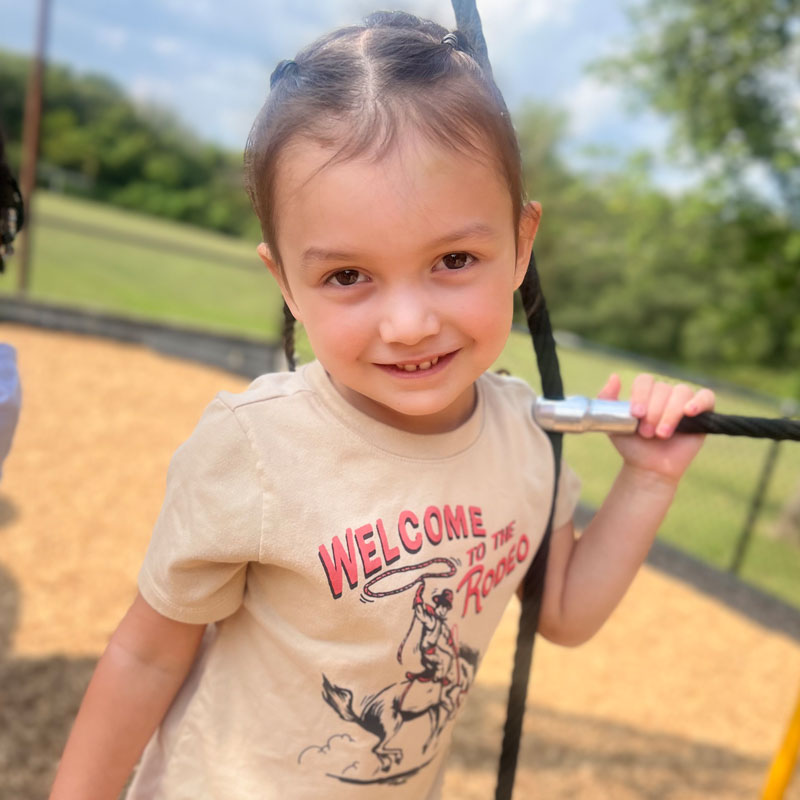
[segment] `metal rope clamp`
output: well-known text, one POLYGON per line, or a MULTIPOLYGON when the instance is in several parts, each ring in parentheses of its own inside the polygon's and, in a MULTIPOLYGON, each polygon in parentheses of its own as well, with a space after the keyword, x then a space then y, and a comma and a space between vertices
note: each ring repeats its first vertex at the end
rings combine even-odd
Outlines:
POLYGON ((534 401, 532 409, 534 420, 544 430, 566 433, 599 432, 615 434, 631 434, 636 432, 639 420, 630 414, 630 402, 593 399, 582 396, 570 396, 563 400, 555 400, 539 397, 534 401))

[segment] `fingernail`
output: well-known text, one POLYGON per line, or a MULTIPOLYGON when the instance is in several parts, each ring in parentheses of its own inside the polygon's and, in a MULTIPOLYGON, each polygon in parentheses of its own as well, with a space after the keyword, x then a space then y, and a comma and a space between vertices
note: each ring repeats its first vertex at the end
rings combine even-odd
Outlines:
POLYGON ((643 404, 639 403, 634 403, 631 407, 631 411, 632 415, 637 417, 642 416, 646 413, 646 408, 643 404))
POLYGON ((690 413, 695 413, 698 411, 698 407, 696 403, 690 403, 687 407, 687 411, 690 413))
POLYGON ((672 426, 665 424, 660 424, 657 429, 656 432, 658 435, 665 438, 671 435, 672 431, 672 426))
POLYGON ((654 432, 654 429, 651 423, 645 422, 641 422, 638 427, 638 433, 647 438, 651 438, 654 432))

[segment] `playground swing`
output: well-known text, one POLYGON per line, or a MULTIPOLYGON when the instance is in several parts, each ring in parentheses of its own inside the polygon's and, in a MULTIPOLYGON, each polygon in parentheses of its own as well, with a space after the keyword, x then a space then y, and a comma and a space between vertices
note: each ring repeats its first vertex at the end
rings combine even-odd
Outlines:
POLYGON ((790 722, 783 740, 776 753, 767 776, 767 781, 762 794, 761 800, 781 800, 790 782, 798 757, 798 751, 800 747, 800 693, 797 700, 790 722))
MULTIPOLYGON (((564 401, 563 387, 552 330, 536 267, 535 257, 532 252, 526 276, 520 288, 520 292, 541 378, 543 400, 534 411, 535 418, 545 430, 551 442, 555 465, 554 495, 544 539, 524 580, 523 598, 496 790, 496 800, 510 800, 513 788, 535 637, 541 607, 544 578, 551 535, 555 497, 558 485, 563 433, 590 430, 635 433, 637 421, 629 415, 628 403, 590 403, 585 400, 564 401)), ((800 421, 753 418, 707 412, 692 418, 684 418, 676 430, 685 433, 710 433, 800 441, 800 421)), ((800 741, 800 699, 784 743, 776 759, 762 800, 779 800, 789 780, 800 741)), ((475 0, 452 0, 458 30, 466 36, 482 66, 491 79, 492 73, 480 19, 475 0)))
MULTIPOLYGON (((630 415, 628 403, 588 401, 582 398, 565 401, 554 338, 536 267, 536 260, 533 253, 520 292, 541 378, 543 399, 533 411, 537 422, 544 428, 552 444, 555 463, 555 487, 558 483, 563 433, 593 430, 615 433, 636 431, 637 420, 630 415)), ((555 504, 554 495, 544 539, 524 580, 523 598, 517 640, 495 796, 496 800, 510 800, 513 789, 533 652, 533 645, 541 607, 555 504)), ((800 422, 745 417, 707 412, 692 418, 684 418, 676 429, 683 433, 720 433, 729 435, 800 441, 800 422)), ((776 787, 764 795, 763 800, 779 800, 788 782, 800 740, 800 699, 793 720, 770 776, 770 784, 776 787)), ((487 73, 492 75, 475 0, 453 0, 457 28, 466 35, 487 73)))
MULTIPOLYGON (((538 625, 560 469, 563 432, 597 431, 615 433, 635 433, 638 421, 629 414, 629 403, 612 401, 589 401, 584 398, 570 398, 565 400, 554 339, 533 253, 526 274, 519 289, 541 379, 542 398, 531 412, 552 443, 555 472, 554 490, 547 527, 540 547, 523 581, 523 596, 498 774, 495 800, 510 800, 513 789, 536 630, 538 625)), ((800 440, 800 421, 746 417, 706 412, 691 418, 683 417, 676 430, 683 433, 710 433, 761 438, 800 440)), ((493 80, 480 18, 475 0, 452 0, 457 30, 464 35, 489 79, 493 80)), ((786 767, 792 747, 795 754, 800 743, 800 707, 779 755, 781 769, 770 774, 770 785, 778 785, 784 780, 784 786, 765 795, 762 800, 780 800, 791 773, 786 767)), ((289 369, 295 369, 294 318, 284 302, 283 345, 289 369)))

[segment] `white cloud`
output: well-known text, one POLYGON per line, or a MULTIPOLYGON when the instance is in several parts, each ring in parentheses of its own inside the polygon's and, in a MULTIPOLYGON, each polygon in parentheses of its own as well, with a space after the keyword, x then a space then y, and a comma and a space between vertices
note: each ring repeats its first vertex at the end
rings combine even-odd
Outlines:
POLYGON ((578 0, 510 0, 494 0, 478 10, 488 34, 496 29, 501 35, 516 32, 530 33, 532 29, 537 28, 545 24, 569 24, 573 18, 578 0))
MULTIPOLYGON (((404 11, 422 18, 432 20, 448 28, 454 27, 454 20, 452 8, 446 0, 405 0, 395 3, 378 3, 373 0, 345 0, 330 5, 331 17, 323 23, 330 29, 339 26, 357 24, 368 15, 380 9, 389 9, 400 8, 404 11)), ((325 27, 317 31, 316 35, 323 34, 325 27)))
POLYGON ((175 56, 179 54, 185 53, 186 49, 184 43, 179 39, 173 36, 161 35, 155 35, 150 42, 150 46, 155 53, 161 56, 175 56))
POLYGON ((221 109, 217 119, 218 138, 226 142, 230 142, 233 149, 242 149, 259 108, 246 109, 236 106, 221 109))
POLYGON ((268 78, 268 70, 256 59, 248 57, 236 58, 209 59, 201 66, 195 65, 183 72, 180 83, 181 91, 172 101, 181 118, 205 137, 209 137, 234 149, 242 148, 257 112, 266 95, 268 78))
MULTIPOLYGON (((579 0, 491 0, 480 4, 478 8, 487 40, 492 39, 498 46, 510 36, 524 36, 530 34, 532 30, 546 24, 567 24, 572 20, 579 0)), ((445 0, 406 0, 401 4, 403 10, 421 17, 433 20, 448 28, 454 28, 454 14, 451 4, 445 0)), ((347 0, 342 6, 339 23, 358 20, 376 8, 375 0, 347 0)))
POLYGON ((103 24, 96 25, 93 33, 97 41, 106 48, 113 51, 118 51, 125 47, 129 39, 128 32, 122 27, 103 24))
POLYGON ((217 98, 234 97, 238 94, 242 94, 243 87, 267 85, 267 77, 262 63, 250 57, 237 58, 229 57, 210 60, 204 64, 204 68, 195 72, 188 79, 188 85, 190 89, 194 89, 201 93, 207 93, 217 98))
POLYGON ((219 6, 210 0, 165 0, 165 5, 168 10, 177 15, 196 19, 202 21, 211 21, 218 17, 220 10, 219 6))
POLYGON ((610 117, 618 117, 622 110, 622 92, 617 88, 604 83, 591 76, 585 76, 571 90, 567 90, 563 98, 563 104, 570 116, 570 132, 577 137, 585 137, 606 126, 610 117))
MULTIPOLYGON (((620 111, 617 124, 624 127, 628 130, 632 146, 659 152, 666 151, 669 145, 672 132, 672 123, 668 118, 653 111, 638 112, 635 116, 620 111)), ((689 157, 687 153, 677 153, 676 156, 683 162, 689 163, 689 157)))

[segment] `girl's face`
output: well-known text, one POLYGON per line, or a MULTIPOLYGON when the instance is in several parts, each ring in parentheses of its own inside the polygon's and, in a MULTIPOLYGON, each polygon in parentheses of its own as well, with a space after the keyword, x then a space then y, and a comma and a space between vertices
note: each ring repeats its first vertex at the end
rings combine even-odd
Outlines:
POLYGON ((282 271, 262 243, 258 251, 279 283, 294 316, 304 324, 312 348, 342 396, 362 412, 391 425, 410 432, 433 433, 454 429, 468 418, 475 405, 474 381, 495 362, 506 341, 512 320, 513 294, 526 270, 540 212, 536 203, 524 207, 519 230, 514 229, 511 198, 503 179, 488 161, 458 154, 408 134, 386 157, 376 161, 366 157, 327 165, 333 152, 308 141, 296 141, 280 163, 275 201, 282 271))

